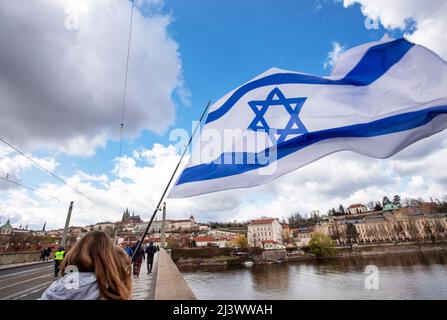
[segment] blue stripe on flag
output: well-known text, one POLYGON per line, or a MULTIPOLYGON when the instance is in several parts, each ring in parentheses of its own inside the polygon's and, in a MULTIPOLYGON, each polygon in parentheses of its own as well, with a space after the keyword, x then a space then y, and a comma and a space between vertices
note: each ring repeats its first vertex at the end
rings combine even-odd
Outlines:
MULTIPOLYGON (((318 142, 334 138, 371 137, 385 135, 412 129, 425 125, 436 117, 442 114, 447 114, 447 106, 439 106, 417 111, 396 115, 366 123, 306 133, 300 136, 276 145, 277 149, 277 156, 275 161, 318 142)), ((239 174, 264 167, 270 164, 261 161, 269 156, 270 148, 258 153, 236 153, 222 154, 216 161, 187 168, 183 172, 176 185, 187 183, 226 177, 239 174), (245 164, 224 164, 223 159, 236 159, 244 159, 245 164)))
POLYGON ((209 113, 205 123, 213 122, 218 119, 228 112, 244 95, 250 91, 264 86, 286 84, 302 84, 325 85, 342 85, 365 86, 370 84, 377 80, 384 74, 406 54, 414 45, 403 38, 369 48, 357 65, 347 74, 345 78, 338 80, 331 80, 326 78, 309 75, 292 73, 280 73, 267 76, 253 81, 244 85, 235 91, 231 97, 218 109, 209 113))

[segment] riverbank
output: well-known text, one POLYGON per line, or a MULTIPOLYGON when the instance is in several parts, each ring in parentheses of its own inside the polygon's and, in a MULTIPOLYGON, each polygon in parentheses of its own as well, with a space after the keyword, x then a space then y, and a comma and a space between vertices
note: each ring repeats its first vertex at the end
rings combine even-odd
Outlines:
MULTIPOLYGON (((361 257, 375 257, 423 253, 438 254, 447 254, 447 242, 439 242, 434 244, 428 243, 418 245, 417 243, 390 243, 375 245, 354 246, 352 249, 347 247, 336 249, 336 256, 325 258, 320 258, 310 254, 288 254, 283 250, 267 250, 250 254, 249 259, 258 265, 267 264, 271 264, 276 262, 309 261, 315 261, 331 259, 343 259, 361 257)), ((182 269, 228 266, 240 265, 247 260, 248 255, 240 256, 236 256, 232 255, 232 251, 227 249, 212 248, 208 251, 206 247, 199 250, 191 249, 176 249, 173 253, 173 259, 177 266, 182 269)))
POLYGON ((310 254, 294 257, 288 256, 287 261, 312 261, 332 259, 364 258, 373 257, 380 257, 397 255, 416 254, 447 254, 447 245, 446 241, 441 243, 429 244, 423 244, 419 245, 414 243, 394 244, 388 244, 361 246, 350 248, 337 248, 336 256, 324 258, 320 257, 320 258, 314 256, 310 254))
POLYGON ((243 257, 233 255, 233 249, 229 248, 205 248, 183 249, 173 248, 175 249, 171 249, 171 257, 175 264, 180 268, 189 268, 204 267, 223 266, 240 265, 243 261, 243 257))

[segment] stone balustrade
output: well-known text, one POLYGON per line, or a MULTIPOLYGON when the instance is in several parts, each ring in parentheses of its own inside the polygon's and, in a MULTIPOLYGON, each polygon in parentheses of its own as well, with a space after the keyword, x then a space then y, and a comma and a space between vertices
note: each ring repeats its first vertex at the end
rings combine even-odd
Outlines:
POLYGON ((0 265, 9 265, 23 263, 29 262, 40 261, 39 260, 41 253, 37 251, 38 252, 35 251, 31 252, 20 252, 4 253, 0 253, 0 265))
POLYGON ((154 300, 196 300, 196 297, 177 267, 165 249, 160 249, 158 256, 158 260, 155 277, 154 290, 154 300))

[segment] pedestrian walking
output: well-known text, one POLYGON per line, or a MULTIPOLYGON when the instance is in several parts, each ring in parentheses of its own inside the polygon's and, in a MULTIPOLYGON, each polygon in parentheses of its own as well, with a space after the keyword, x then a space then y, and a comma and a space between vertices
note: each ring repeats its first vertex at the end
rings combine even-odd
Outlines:
POLYGON ((39 262, 41 261, 45 261, 46 253, 46 249, 42 249, 40 252, 40 255, 39 262))
POLYGON ((59 276, 58 275, 60 270, 60 265, 62 262, 64 258, 65 254, 65 250, 63 247, 59 247, 55 254, 54 260, 55 264, 54 263, 55 269, 54 267, 55 277, 59 276))
POLYGON ((131 288, 131 266, 130 259, 124 250, 116 246, 107 234, 101 231, 94 231, 86 235, 78 241, 68 253, 61 265, 61 273, 64 277, 55 281, 51 285, 44 293, 41 299, 44 300, 130 300, 132 295, 131 288))
POLYGON ((46 249, 45 256, 45 260, 48 261, 49 261, 49 259, 51 255, 52 251, 51 247, 49 247, 46 249))
POLYGON ((147 263, 147 267, 148 273, 149 275, 152 271, 153 264, 155 253, 157 252, 157 248, 153 245, 153 242, 150 242, 145 251, 147 256, 146 259, 147 263))
POLYGON ((143 248, 141 246, 137 252, 137 246, 138 248, 139 240, 136 245, 133 248, 132 246, 133 256, 132 262, 133 264, 133 275, 135 278, 139 278, 141 266, 142 263, 145 258, 145 253, 143 248))

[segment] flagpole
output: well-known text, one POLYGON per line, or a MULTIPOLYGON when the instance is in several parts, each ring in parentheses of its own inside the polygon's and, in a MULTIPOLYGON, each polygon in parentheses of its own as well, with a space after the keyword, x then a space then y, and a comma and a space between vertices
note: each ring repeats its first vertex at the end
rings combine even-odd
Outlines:
POLYGON ((184 158, 200 125, 208 110, 211 104, 210 100, 202 114, 200 119, 195 128, 190 138, 188 143, 185 148, 178 163, 173 172, 166 186, 158 203, 148 224, 133 254, 132 259, 134 258, 135 254, 139 251, 146 236, 161 205, 172 182, 184 158))

